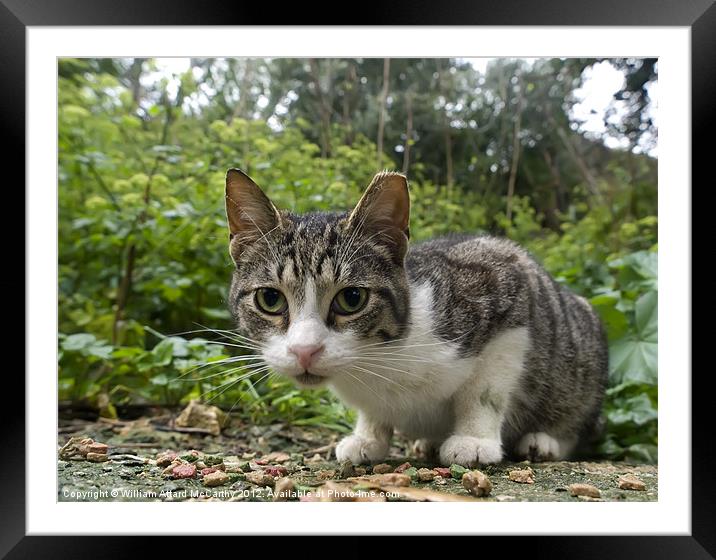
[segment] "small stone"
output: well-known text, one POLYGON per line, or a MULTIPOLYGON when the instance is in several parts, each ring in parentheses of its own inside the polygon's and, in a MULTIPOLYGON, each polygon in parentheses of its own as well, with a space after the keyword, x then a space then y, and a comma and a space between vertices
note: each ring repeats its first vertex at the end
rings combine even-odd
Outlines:
POLYGON ((191 450, 191 451, 184 453, 179 456, 182 460, 189 462, 194 462, 198 461, 200 457, 200 453, 196 450, 191 450))
POLYGON ((432 469, 422 468, 417 470, 417 479, 421 482, 429 482, 435 480, 436 474, 432 469))
POLYGON ((354 471, 355 476, 361 476, 366 475, 367 471, 368 470, 364 467, 356 467, 355 466, 354 471))
POLYGON ((457 480, 461 480, 463 475, 468 472, 469 469, 466 468, 461 465, 457 464, 452 464, 449 469, 452 477, 457 480))
POLYGON ((411 467, 403 471, 403 474, 409 476, 411 480, 417 480, 418 476, 418 469, 414 467, 411 467))
POLYGON ((410 468, 411 468, 411 464, 409 462, 405 462, 394 469, 393 472, 398 473, 402 473, 406 470, 410 468))
POLYGON ((172 451, 166 451, 159 453, 156 457, 156 465, 160 467, 165 467, 171 464, 175 460, 177 456, 176 452, 172 451))
POLYGON ((409 476, 403 473, 392 473, 367 475, 362 477, 354 477, 349 480, 362 483, 365 482, 372 484, 382 485, 405 486, 410 486, 411 480, 409 476))
POLYGON ((222 455, 204 455, 203 462, 209 467, 218 465, 223 463, 224 459, 222 455))
POLYGON ((320 454, 316 453, 310 458, 305 461, 307 463, 316 463, 323 462, 325 461, 323 457, 320 454))
POLYGON ((472 495, 478 497, 483 497, 489 495, 492 489, 492 484, 488 476, 477 470, 467 472, 463 475, 462 480, 463 487, 472 495))
POLYGON ((295 490, 295 484, 292 479, 285 477, 275 481, 273 501, 287 501, 291 499, 295 499, 297 497, 297 493, 295 490))
POLYGON ((263 457, 266 460, 270 463, 282 463, 290 460, 291 456, 284 452, 280 452, 276 451, 278 452, 273 452, 263 457))
POLYGON ((600 498, 601 496, 599 489, 592 485, 580 483, 575 483, 568 486, 571 496, 585 496, 593 498, 600 498))
POLYGON ((93 462, 104 462, 108 460, 108 456, 106 454, 102 453, 97 453, 89 452, 86 456, 86 460, 93 462))
POLYGON ((434 482, 435 485, 444 486, 442 485, 447 485, 447 479, 440 476, 436 476, 436 477, 433 482, 434 482))
POLYGON ((432 470, 436 473, 437 476, 444 478, 451 478, 451 472, 449 468, 439 467, 437 467, 432 470))
POLYGON ((334 470, 319 470, 316 474, 316 478, 319 480, 327 480, 331 479, 335 477, 336 471, 334 470))
POLYGON ((645 483, 635 476, 631 474, 627 474, 622 476, 618 480, 618 487, 625 490, 646 491, 646 487, 645 483))
POLYGON ((205 467, 200 470, 200 474, 203 476, 205 476, 212 473, 217 472, 217 469, 213 467, 205 467))
POLYGON ((350 460, 346 460, 340 464, 340 467, 338 472, 339 478, 344 479, 351 477, 356 475, 355 468, 353 464, 350 460))
POLYGON ((578 495, 577 498, 583 501, 594 502, 599 502, 604 501, 600 498, 596 498, 591 496, 582 495, 578 495))
POLYGON ((374 466, 373 465, 372 472, 375 474, 384 474, 393 472, 393 466, 392 468, 389 464, 383 463, 381 463, 374 466))
POLYGON ((286 468, 281 466, 268 466, 264 468, 264 472, 275 478, 284 476, 289 473, 286 468))
POLYGON ((189 427, 202 429, 214 436, 219 436, 221 431, 225 424, 228 416, 216 406, 203 404, 196 400, 192 400, 175 420, 175 425, 181 427, 189 427))
POLYGON ((268 474, 263 471, 252 471, 246 474, 246 480, 258 486, 268 486, 273 487, 275 483, 275 478, 269 474, 268 474))
POLYGON ((172 468, 171 473, 174 478, 181 479, 186 479, 193 478, 196 474, 197 470, 195 465, 188 463, 182 463, 172 468))
POLYGON ((529 467, 523 469, 517 469, 509 471, 508 475, 510 480, 514 482, 525 484, 534 484, 534 471, 529 467))
POLYGON ((105 454, 106 455, 108 451, 109 446, 107 444, 95 442, 87 446, 88 453, 105 454))
POLYGON ((225 484, 230 481, 230 477, 222 471, 217 470, 208 474, 203 477, 202 481, 205 486, 211 487, 220 486, 225 484))

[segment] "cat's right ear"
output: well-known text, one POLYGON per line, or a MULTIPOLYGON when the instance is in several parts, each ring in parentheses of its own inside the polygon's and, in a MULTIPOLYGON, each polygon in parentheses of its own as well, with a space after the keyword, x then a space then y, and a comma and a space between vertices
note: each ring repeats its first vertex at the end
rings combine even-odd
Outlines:
POLYGON ((230 246, 230 253, 234 261, 238 261, 241 252, 247 245, 258 240, 280 225, 281 219, 279 212, 255 182, 247 175, 239 169, 232 168, 227 171, 226 178, 225 204, 229 230, 230 246))

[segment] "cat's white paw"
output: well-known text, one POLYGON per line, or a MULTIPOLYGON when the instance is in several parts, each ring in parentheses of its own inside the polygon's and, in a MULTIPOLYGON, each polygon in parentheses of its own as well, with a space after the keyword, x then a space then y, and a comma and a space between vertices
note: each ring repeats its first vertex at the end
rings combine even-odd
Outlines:
POLYGON ((416 439, 412 446, 412 453, 415 458, 419 459, 428 460, 434 458, 436 455, 438 450, 436 444, 433 440, 423 439, 416 439))
POLYGON ((494 439, 480 438, 469 436, 454 435, 447 439, 442 445, 440 449, 440 460, 445 465, 450 465, 456 463, 465 466, 474 466, 478 464, 484 464, 497 463, 501 461, 503 457, 501 441, 494 439))
POLYGON ((518 456, 528 459, 534 462, 560 460, 563 455, 559 440, 543 432, 537 432, 535 433, 529 433, 522 437, 515 449, 518 456))
POLYGON ((370 463, 380 461, 384 459, 388 453, 389 449, 389 443, 373 439, 364 438, 356 435, 349 435, 340 441, 337 446, 335 451, 338 462, 349 460, 354 464, 370 463))

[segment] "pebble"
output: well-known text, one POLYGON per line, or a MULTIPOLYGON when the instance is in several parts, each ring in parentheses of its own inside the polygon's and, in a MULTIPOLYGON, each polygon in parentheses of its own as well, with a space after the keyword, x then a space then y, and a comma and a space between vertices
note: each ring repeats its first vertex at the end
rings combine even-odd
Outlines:
POLYGON ((534 471, 529 467, 523 469, 517 469, 509 471, 508 475, 510 480, 514 482, 525 484, 534 484, 534 471))
POLYGON ((621 489, 628 490, 645 491, 646 487, 645 483, 635 476, 631 474, 627 474, 622 476, 618 479, 618 487, 621 489))
POLYGON ((106 444, 97 442, 93 442, 93 443, 87 446, 88 453, 107 454, 109 446, 106 444))
POLYGON ((429 482, 434 480, 437 475, 433 470, 425 468, 417 469, 417 479, 422 482, 429 482))
POLYGON ((409 462, 405 462, 397 467, 392 471, 395 473, 402 473, 408 469, 411 468, 411 464, 409 462))
POLYGON ((462 476, 468 471, 468 469, 458 464, 452 464, 449 469, 451 476, 457 480, 461 480, 462 476))
POLYGON ((417 468, 413 467, 411 467, 403 471, 403 474, 409 476, 411 480, 417 480, 418 476, 418 472, 417 468))
POLYGON ((327 480, 331 479, 336 476, 336 471, 334 470, 319 470, 316 474, 316 478, 319 480, 327 480))
POLYGON ((195 465, 191 464, 184 463, 173 467, 171 473, 174 478, 183 479, 193 478, 196 474, 197 470, 195 465))
POLYGON ((352 478, 349 480, 360 482, 368 482, 382 485, 405 486, 410 486, 411 480, 409 476, 403 473, 397 473, 392 473, 367 475, 362 477, 352 478))
POLYGON ((230 481, 230 476, 219 470, 206 474, 203 478, 202 481, 205 486, 211 487, 220 486, 225 484, 230 481))
POLYGON ((374 466, 373 465, 372 472, 375 474, 384 474, 393 472, 393 467, 385 463, 381 463, 374 466))
POLYGON ((354 464, 350 460, 346 460, 340 464, 340 467, 338 472, 339 478, 343 479, 351 477, 356 476, 354 464))
POLYGON ((246 474, 246 480, 256 485, 261 486, 268 486, 273 487, 275 484, 275 478, 268 474, 262 471, 252 471, 246 474))
POLYGON ((156 457, 156 465, 160 467, 165 467, 171 464, 177 456, 176 452, 172 451, 165 451, 160 453, 156 457))
POLYGON ((105 462, 108 460, 108 456, 106 454, 102 453, 98 453, 88 452, 86 456, 86 459, 91 462, 105 462))
POLYGON ((464 488, 472 495, 478 497, 483 497, 489 495, 492 489, 492 484, 488 476, 477 470, 466 472, 462 477, 462 483, 464 488))
POLYGON ((284 476, 289 473, 286 468, 281 466, 268 466, 264 468, 264 472, 276 478, 277 477, 284 476))
POLYGON ((295 484, 293 480, 289 478, 280 478, 275 481, 273 501, 287 501, 293 498, 298 494, 295 491, 295 484))
POLYGON ((588 484, 578 483, 570 484, 568 488, 572 496, 586 497, 595 498, 600 498, 601 496, 599 489, 592 485, 588 484))
POLYGON ((291 456, 286 453, 277 451, 270 453, 263 458, 269 462, 282 463, 290 460, 291 456))
POLYGON ((440 477, 445 478, 451 478, 451 473, 449 468, 441 467, 437 467, 432 470, 440 477))

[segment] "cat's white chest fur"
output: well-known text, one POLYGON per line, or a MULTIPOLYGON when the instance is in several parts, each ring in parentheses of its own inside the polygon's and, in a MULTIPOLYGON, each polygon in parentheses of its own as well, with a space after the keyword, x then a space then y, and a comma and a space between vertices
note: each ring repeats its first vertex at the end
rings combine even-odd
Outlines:
POLYGON ((352 368, 345 374, 335 376, 332 381, 332 387, 339 397, 348 404, 396 428, 409 437, 442 438, 451 431, 454 419, 454 413, 451 401, 454 395, 475 372, 479 362, 479 357, 460 358, 458 352, 458 345, 454 342, 441 340, 432 333, 433 300, 431 287, 426 284, 411 287, 411 329, 406 338, 393 342, 366 347, 362 353, 357 353, 356 367, 352 368))

